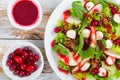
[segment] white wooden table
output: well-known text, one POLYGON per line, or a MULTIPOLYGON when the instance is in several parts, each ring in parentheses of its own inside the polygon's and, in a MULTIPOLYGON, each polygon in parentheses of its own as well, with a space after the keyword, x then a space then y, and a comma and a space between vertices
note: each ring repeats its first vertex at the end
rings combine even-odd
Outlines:
POLYGON ((44 41, 44 35, 46 24, 48 20, 50 15, 52 12, 62 0, 39 0, 41 4, 43 11, 43 18, 41 24, 36 28, 32 30, 25 32, 27 31, 20 30, 13 27, 10 23, 7 16, 7 8, 9 0, 0 0, 0 80, 11 80, 4 74, 1 63, 3 56, 8 48, 12 45, 16 43, 16 42, 27 41, 32 43, 38 46, 41 50, 43 54, 45 62, 44 68, 41 75, 35 80, 60 80, 57 76, 53 71, 50 66, 45 55, 44 46, 43 39, 44 41))

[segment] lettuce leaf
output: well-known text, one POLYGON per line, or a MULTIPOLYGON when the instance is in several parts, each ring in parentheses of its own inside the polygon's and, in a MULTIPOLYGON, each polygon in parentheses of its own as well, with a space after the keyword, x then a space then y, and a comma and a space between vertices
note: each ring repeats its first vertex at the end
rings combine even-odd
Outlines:
POLYGON ((79 1, 75 1, 72 3, 72 7, 74 12, 73 11, 74 15, 75 15, 81 20, 83 20, 84 13, 87 13, 87 10, 84 8, 83 3, 82 3, 79 1))
POLYGON ((58 60, 58 65, 61 69, 66 70, 70 71, 68 70, 70 70, 69 66, 68 66, 63 62, 60 60, 58 60))
POLYGON ((120 54, 120 46, 116 45, 113 45, 112 48, 112 50, 119 54, 120 54))
POLYGON ((66 38, 65 34, 64 34, 61 32, 59 32, 55 38, 56 43, 64 43, 64 42, 66 38))
POLYGON ((63 20, 58 20, 57 25, 58 27, 62 27, 63 25, 63 20))
POLYGON ((69 53, 67 49, 68 48, 65 48, 62 44, 58 43, 60 44, 57 44, 52 48, 54 52, 56 52, 57 53, 59 49, 61 51, 59 52, 63 55, 68 55, 69 53))
POLYGON ((106 6, 104 7, 103 7, 102 11, 107 17, 111 18, 112 17, 111 10, 109 7, 110 6, 106 6))

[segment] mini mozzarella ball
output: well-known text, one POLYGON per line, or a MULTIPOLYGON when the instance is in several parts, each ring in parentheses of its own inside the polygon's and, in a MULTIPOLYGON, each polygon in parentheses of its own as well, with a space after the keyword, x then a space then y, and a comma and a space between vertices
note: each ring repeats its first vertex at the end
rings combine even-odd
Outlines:
POLYGON ((116 23, 120 23, 120 14, 114 14, 113 19, 116 23))
POLYGON ((107 75, 107 72, 105 68, 102 67, 100 68, 99 69, 100 72, 98 74, 99 76, 104 77, 107 75))
POLYGON ((90 36, 90 30, 88 29, 84 29, 82 32, 82 33, 84 37, 85 38, 89 38, 90 36))
POLYGON ((107 49, 111 49, 113 44, 111 40, 109 39, 107 40, 106 41, 106 47, 107 49))
POLYGON ((68 37, 74 39, 76 38, 76 31, 74 30, 68 30, 66 34, 67 36, 68 37))
POLYGON ((92 2, 87 2, 86 4, 86 8, 89 12, 94 6, 94 3, 92 2))
POLYGON ((78 24, 82 23, 81 22, 81 20, 76 17, 71 16, 70 15, 66 21, 67 22, 73 24, 73 23, 78 24))
POLYGON ((115 63, 116 59, 114 57, 110 57, 110 56, 106 58, 106 63, 109 65, 113 65, 115 63))
POLYGON ((103 33, 100 31, 98 31, 96 32, 97 36, 97 40, 99 40, 103 38, 103 33))
POLYGON ((89 69, 90 65, 90 63, 86 62, 81 68, 80 70, 83 71, 85 71, 89 69))

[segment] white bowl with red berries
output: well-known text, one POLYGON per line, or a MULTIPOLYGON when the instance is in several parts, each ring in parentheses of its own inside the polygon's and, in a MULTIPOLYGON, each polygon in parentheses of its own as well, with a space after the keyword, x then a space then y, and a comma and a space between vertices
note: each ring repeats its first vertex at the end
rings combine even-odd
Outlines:
POLYGON ((14 80, 33 80, 39 76, 43 69, 44 63, 42 54, 40 50, 36 46, 31 43, 27 42, 20 42, 10 47, 5 54, 2 61, 2 66, 4 71, 7 75, 9 77, 14 80))

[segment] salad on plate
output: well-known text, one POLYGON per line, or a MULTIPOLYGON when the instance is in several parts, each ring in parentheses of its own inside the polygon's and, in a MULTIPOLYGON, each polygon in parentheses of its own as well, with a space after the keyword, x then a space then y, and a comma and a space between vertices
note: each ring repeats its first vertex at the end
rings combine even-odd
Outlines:
POLYGON ((62 72, 66 75, 70 73, 74 77, 79 80, 109 80, 113 79, 114 80, 118 80, 120 76, 120 5, 114 3, 108 0, 86 0, 83 2, 79 1, 75 1, 70 5, 73 6, 69 9, 64 11, 62 15, 64 19, 59 20, 56 26, 53 31, 56 35, 54 39, 51 43, 51 47, 53 51, 57 54, 58 58, 58 70, 62 72))

